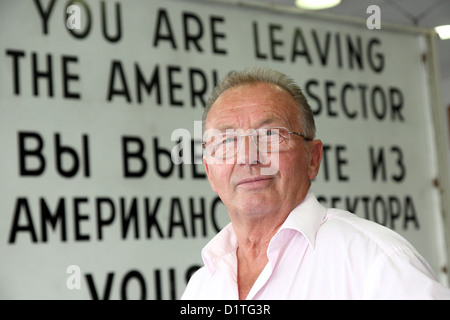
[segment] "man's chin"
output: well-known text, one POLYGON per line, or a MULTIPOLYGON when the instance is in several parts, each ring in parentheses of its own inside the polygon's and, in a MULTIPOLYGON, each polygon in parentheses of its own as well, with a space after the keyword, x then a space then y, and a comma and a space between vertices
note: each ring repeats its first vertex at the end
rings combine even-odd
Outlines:
POLYGON ((253 214, 261 215, 269 211, 275 202, 274 200, 270 200, 270 197, 262 193, 254 192, 247 192, 248 194, 244 197, 240 197, 239 202, 236 207, 236 209, 246 215, 253 214))

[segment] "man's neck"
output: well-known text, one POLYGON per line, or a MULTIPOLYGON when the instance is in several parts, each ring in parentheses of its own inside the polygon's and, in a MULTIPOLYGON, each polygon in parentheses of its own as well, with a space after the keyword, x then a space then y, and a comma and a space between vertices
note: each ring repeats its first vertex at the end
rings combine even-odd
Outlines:
POLYGON ((283 217, 279 215, 271 215, 271 219, 259 219, 246 223, 241 223, 232 224, 238 241, 238 248, 236 252, 237 262, 238 267, 237 274, 237 278, 239 294, 239 299, 245 299, 262 271, 268 262, 267 251, 268 246, 272 238, 280 228, 287 216, 283 217), (272 218, 278 217, 277 220, 272 218))

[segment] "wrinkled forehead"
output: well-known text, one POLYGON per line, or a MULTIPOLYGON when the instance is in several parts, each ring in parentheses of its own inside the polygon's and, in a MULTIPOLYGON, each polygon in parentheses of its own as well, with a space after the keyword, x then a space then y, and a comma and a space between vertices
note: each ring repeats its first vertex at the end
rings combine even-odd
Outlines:
POLYGON ((211 128, 223 131, 229 129, 248 129, 246 128, 257 129, 266 126, 277 126, 290 127, 297 126, 298 120, 299 110, 294 99, 289 93, 277 86, 264 83, 254 84, 230 88, 221 94, 210 109, 206 122, 206 129, 211 128))

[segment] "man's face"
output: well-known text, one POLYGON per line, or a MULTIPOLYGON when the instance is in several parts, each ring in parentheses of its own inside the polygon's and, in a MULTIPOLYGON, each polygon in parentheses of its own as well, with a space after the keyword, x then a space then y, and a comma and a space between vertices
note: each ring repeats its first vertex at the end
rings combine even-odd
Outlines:
MULTIPOLYGON (((266 154, 263 162, 250 136, 243 138, 241 148, 232 161, 211 161, 206 155, 204 161, 207 175, 213 190, 218 194, 230 212, 239 212, 251 215, 277 212, 282 209, 291 210, 304 199, 310 185, 310 180, 316 176, 319 168, 322 151, 322 143, 318 140, 308 142, 298 135, 291 134, 289 148, 266 154), (279 170, 272 170, 270 176, 263 172, 266 168, 275 163, 279 170), (272 162, 267 164, 267 159, 272 162)), ((298 108, 295 101, 291 95, 278 87, 270 84, 259 83, 231 88, 224 92, 216 101, 209 112, 206 124, 206 130, 213 129, 225 132, 227 129, 242 130, 246 133, 250 133, 253 129, 276 127, 284 127, 292 131, 303 133, 299 123, 298 108)))

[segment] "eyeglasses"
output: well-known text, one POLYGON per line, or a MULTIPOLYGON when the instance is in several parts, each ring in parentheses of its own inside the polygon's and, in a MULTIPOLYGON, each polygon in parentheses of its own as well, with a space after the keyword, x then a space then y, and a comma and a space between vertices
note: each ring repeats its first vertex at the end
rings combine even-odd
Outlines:
POLYGON ((255 130, 249 134, 240 134, 234 131, 216 134, 209 137, 206 141, 201 144, 206 154, 212 157, 220 159, 224 159, 235 156, 238 152, 241 146, 242 138, 247 136, 251 136, 253 142, 258 150, 266 153, 275 152, 288 148, 290 144, 290 134, 294 134, 304 138, 307 142, 313 140, 298 132, 290 131, 287 128, 279 127, 273 128, 262 128, 255 130))

